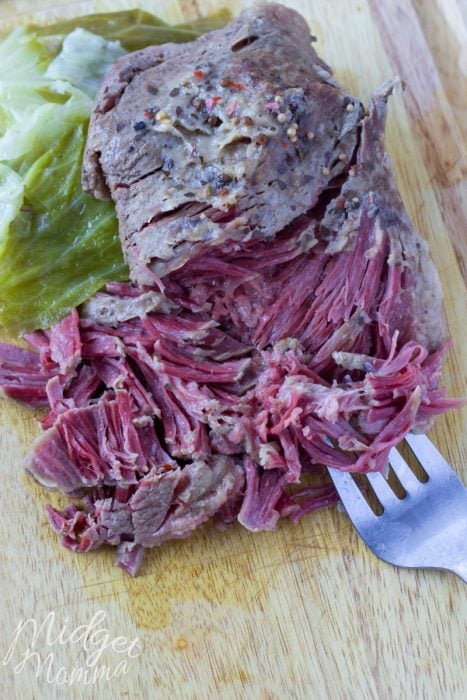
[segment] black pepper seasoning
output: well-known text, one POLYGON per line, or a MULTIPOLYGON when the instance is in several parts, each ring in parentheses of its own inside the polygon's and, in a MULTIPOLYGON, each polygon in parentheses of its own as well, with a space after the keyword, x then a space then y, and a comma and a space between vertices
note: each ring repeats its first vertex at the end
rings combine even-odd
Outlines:
POLYGON ((193 105, 196 110, 198 112, 204 109, 206 105, 205 100, 201 98, 195 98, 193 101, 193 105))
POLYGON ((208 120, 208 124, 213 127, 216 127, 222 124, 222 120, 218 117, 214 115, 211 115, 208 120))

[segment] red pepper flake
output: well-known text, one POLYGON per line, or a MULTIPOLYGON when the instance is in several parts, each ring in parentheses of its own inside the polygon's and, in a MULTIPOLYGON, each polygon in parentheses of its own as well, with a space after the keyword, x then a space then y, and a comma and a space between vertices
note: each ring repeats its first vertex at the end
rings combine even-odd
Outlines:
POLYGON ((215 97, 210 97, 206 102, 206 107, 207 111, 212 111, 213 107, 219 102, 223 99, 219 96, 213 96, 215 97))
POLYGON ((226 114, 229 116, 231 116, 235 111, 237 109, 238 103, 236 99, 234 99, 226 110, 226 114))
POLYGON ((165 472, 170 471, 172 471, 174 468, 170 465, 166 463, 161 466, 161 469, 165 471, 165 472))
POLYGON ((276 111, 279 109, 279 105, 277 102, 273 101, 264 105, 264 109, 271 111, 276 111))
POLYGON ((182 506, 183 508, 188 509, 189 507, 188 503, 183 500, 183 499, 179 497, 176 499, 176 503, 182 506))
POLYGON ((229 78, 225 77, 220 80, 220 83, 221 87, 229 87, 238 90, 244 90, 247 88, 241 83, 236 81, 229 78))
POLYGON ((143 113, 145 118, 150 119, 155 119, 154 112, 150 111, 146 111, 143 113))
POLYGON ((205 72, 200 69, 196 69, 195 71, 194 69, 193 75, 197 78, 201 79, 205 77, 205 72))
POLYGON ((246 87, 242 84, 236 81, 234 81, 230 80, 228 86, 237 90, 242 91, 246 89, 246 87))
POLYGON ((228 188, 223 188, 218 192, 219 196, 224 196, 228 194, 229 192, 228 188))
POLYGON ((340 197, 336 200, 335 207, 336 209, 340 209, 344 208, 345 204, 345 200, 346 201, 344 197, 340 197))

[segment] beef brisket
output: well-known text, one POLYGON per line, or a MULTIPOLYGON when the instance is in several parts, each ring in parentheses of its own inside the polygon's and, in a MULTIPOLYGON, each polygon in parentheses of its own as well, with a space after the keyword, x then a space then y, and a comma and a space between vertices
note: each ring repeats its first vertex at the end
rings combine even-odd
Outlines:
POLYGON ((207 35, 191 45, 155 47, 119 60, 102 84, 90 130, 83 182, 96 194, 115 198, 125 250, 135 283, 112 283, 54 327, 25 336, 34 351, 0 345, 0 391, 35 407, 50 407, 41 420, 44 431, 31 450, 26 468, 42 485, 83 500, 58 511, 48 507, 48 519, 66 547, 81 553, 108 543, 117 546, 117 563, 133 575, 141 564, 144 548, 187 535, 211 516, 221 526, 237 520, 251 530, 273 529, 281 516, 297 519, 338 499, 324 466, 356 472, 384 471, 389 452, 411 429, 425 430, 436 415, 459 404, 438 387, 445 347, 440 285, 425 243, 410 226, 383 146, 387 98, 398 81, 389 82, 376 91, 363 118, 360 103, 343 92, 309 44, 308 28, 297 14, 274 4, 244 13, 222 31, 207 35), (150 97, 167 118, 147 110, 150 97))
POLYGON ((106 494, 105 489, 100 488, 101 494, 95 491, 85 498, 86 512, 71 504, 63 513, 47 506, 47 512, 53 529, 61 535, 63 544, 74 551, 83 552, 95 549, 105 543, 118 546, 118 563, 133 575, 140 564, 143 548, 157 546, 169 539, 185 538, 218 511, 223 504, 238 496, 243 486, 244 478, 243 470, 228 457, 217 456, 209 463, 198 461, 185 465, 183 469, 176 467, 154 468, 132 487, 117 486, 106 494), (133 562, 128 561, 129 551, 133 562))
POLYGON ((151 47, 119 59, 109 71, 100 87, 91 121, 83 170, 83 188, 98 197, 112 197, 116 203, 122 244, 134 281, 151 285, 155 273, 161 277, 181 265, 207 246, 218 245, 226 240, 269 239, 291 221, 311 208, 331 180, 348 169, 357 141, 358 125, 362 112, 361 104, 334 82, 331 71, 312 49, 308 25, 295 11, 273 4, 246 11, 223 29, 205 35, 190 44, 151 47))

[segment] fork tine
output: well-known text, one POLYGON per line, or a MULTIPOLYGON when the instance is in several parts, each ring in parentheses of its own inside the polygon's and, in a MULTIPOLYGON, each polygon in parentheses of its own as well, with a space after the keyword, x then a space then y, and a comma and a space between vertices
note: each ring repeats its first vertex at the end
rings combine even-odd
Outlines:
POLYGON ((399 503, 400 499, 396 495, 382 474, 375 472, 367 473, 366 476, 373 490, 384 509, 399 503))
POLYGON ((389 463, 402 485, 408 493, 415 493, 418 488, 422 485, 413 472, 410 467, 400 453, 394 448, 392 448, 389 454, 389 463))
POLYGON ((366 520, 374 521, 378 516, 375 515, 366 501, 357 485, 354 481, 350 473, 339 470, 334 468, 328 467, 329 473, 345 508, 350 518, 359 530, 366 520))
POLYGON ((349 517, 359 534, 370 550, 380 558, 395 565, 413 568, 442 568, 454 572, 467 583, 467 490, 448 463, 423 435, 407 436, 407 442, 431 478, 426 484, 419 481, 401 455, 394 448, 389 454, 389 461, 406 492, 405 499, 399 499, 381 474, 373 472, 366 475, 369 484, 384 509, 382 515, 376 515, 353 478, 353 474, 328 467, 328 471, 349 517))
POLYGON ((444 479, 455 475, 454 471, 447 461, 428 438, 425 434, 407 434, 405 438, 413 453, 425 470, 429 477, 437 476, 444 479))

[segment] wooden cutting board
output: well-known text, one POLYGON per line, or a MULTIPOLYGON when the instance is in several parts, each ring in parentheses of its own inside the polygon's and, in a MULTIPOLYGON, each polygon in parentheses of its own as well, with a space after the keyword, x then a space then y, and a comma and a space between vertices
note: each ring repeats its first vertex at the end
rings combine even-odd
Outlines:
MULTIPOLYGON (((204 529, 187 541, 171 543, 147 554, 140 575, 134 580, 113 566, 114 552, 108 550, 77 556, 63 549, 45 521, 43 509, 45 502, 64 503, 58 495, 47 495, 22 473, 22 460, 37 429, 32 413, 10 403, 1 403, 0 426, 2 497, 0 513, 3 542, 1 557, 1 697, 37 700, 59 698, 189 698, 194 700, 214 698, 367 700, 459 700, 466 698, 466 586, 452 574, 435 571, 398 570, 374 558, 360 542, 345 515, 335 508, 306 518, 298 526, 283 522, 275 533, 251 534, 237 525, 223 532, 204 529), (68 638, 73 630, 88 623, 99 610, 110 637, 139 638, 141 647, 133 647, 134 660, 108 649, 101 656, 111 675, 91 685, 58 686, 62 664, 69 672, 83 665, 88 653, 68 638), (54 637, 64 627, 62 639, 47 646, 44 631, 32 651, 53 654, 51 676, 42 671, 36 679, 34 659, 13 669, 32 642, 32 621, 19 638, 11 661, 4 657, 21 620, 33 618, 39 626, 52 611, 54 637), (132 665, 116 678, 117 664, 125 658, 132 665)), ((466 394, 466 293, 462 278, 467 261, 467 193, 465 152, 467 128, 467 42, 465 5, 451 0, 299 0, 287 3, 304 13, 319 40, 318 51, 334 67, 338 78, 365 101, 373 88, 396 72, 408 81, 406 93, 391 100, 388 140, 402 194, 412 220, 428 240, 443 283, 447 323, 455 344, 444 369, 444 382, 451 396, 466 394)), ((0 3, 0 17, 6 26, 33 20, 45 22, 74 14, 141 6, 173 22, 213 11, 224 3, 213 0, 174 2, 19 0, 0 3)), ((440 418, 431 436, 467 482, 466 411, 440 418)))

